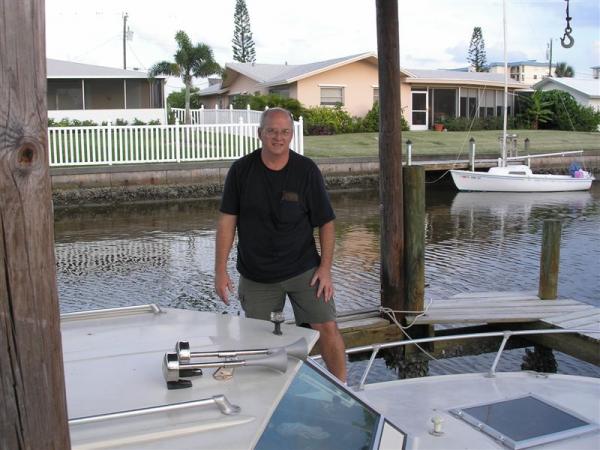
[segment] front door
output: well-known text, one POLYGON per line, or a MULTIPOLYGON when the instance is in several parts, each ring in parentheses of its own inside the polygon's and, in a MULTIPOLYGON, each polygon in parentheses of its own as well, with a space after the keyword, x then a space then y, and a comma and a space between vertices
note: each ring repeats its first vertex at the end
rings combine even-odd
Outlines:
POLYGON ((411 123, 410 130, 425 130, 429 129, 427 108, 428 102, 428 94, 426 90, 422 91, 412 91, 412 104, 411 123))

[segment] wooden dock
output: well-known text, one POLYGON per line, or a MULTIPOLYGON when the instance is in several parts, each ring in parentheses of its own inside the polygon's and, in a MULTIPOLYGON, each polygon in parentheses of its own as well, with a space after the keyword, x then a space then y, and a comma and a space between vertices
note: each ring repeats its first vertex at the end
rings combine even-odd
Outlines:
MULTIPOLYGON (((461 325, 466 326, 485 325, 497 328, 514 330, 523 329, 549 329, 554 328, 600 330, 600 308, 571 299, 540 300, 536 292, 479 292, 456 295, 447 299, 434 300, 421 315, 407 317, 408 323, 414 321, 416 325, 434 326, 439 324, 456 326, 461 325)), ((343 317, 337 321, 347 346, 364 345, 368 343, 383 342, 402 339, 402 335, 397 326, 380 317, 376 311, 355 316, 343 317)), ((534 342, 571 355, 580 359, 600 366, 600 333, 579 333, 577 334, 541 335, 529 339, 534 342)))

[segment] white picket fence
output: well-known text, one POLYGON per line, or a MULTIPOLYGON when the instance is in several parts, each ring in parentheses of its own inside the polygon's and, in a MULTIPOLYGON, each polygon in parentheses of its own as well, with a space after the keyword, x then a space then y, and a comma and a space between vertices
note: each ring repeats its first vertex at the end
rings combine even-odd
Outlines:
MULTIPOLYGON (((63 127, 52 127, 48 129, 49 162, 51 167, 97 165, 201 161, 236 159, 250 153, 261 145, 257 135, 259 123, 243 123, 233 124, 216 124, 119 126, 63 127)), ((301 118, 294 125, 294 137, 290 148, 303 155, 303 123, 301 118)))
MULTIPOLYGON (((214 109, 205 109, 203 105, 200 109, 191 109, 191 124, 236 124, 241 121, 245 123, 259 123, 262 111, 251 110, 249 105, 244 109, 234 109, 231 104, 228 109, 219 109, 216 105, 214 109)), ((170 108, 180 123, 185 123, 185 109, 181 108, 170 108)))

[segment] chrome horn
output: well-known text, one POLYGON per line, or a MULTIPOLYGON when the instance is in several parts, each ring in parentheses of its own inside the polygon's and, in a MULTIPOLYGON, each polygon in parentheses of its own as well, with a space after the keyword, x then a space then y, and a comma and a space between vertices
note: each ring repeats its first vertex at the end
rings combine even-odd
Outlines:
POLYGON ((308 345, 305 338, 303 337, 286 346, 273 348, 223 351, 192 352, 188 341, 178 341, 175 346, 175 351, 178 356, 179 362, 188 362, 193 358, 211 357, 224 358, 236 358, 241 356, 264 355, 271 355, 282 350, 289 356, 299 359, 305 360, 309 352, 308 345))
POLYGON ((192 385, 190 380, 184 380, 181 378, 201 374, 202 369, 207 368, 233 368, 245 366, 258 366, 273 369, 282 372, 287 371, 287 354, 281 349, 270 354, 266 358, 261 358, 241 360, 236 360, 216 361, 196 363, 187 363, 180 360, 177 353, 171 352, 166 353, 163 360, 163 375, 169 389, 175 389, 189 387, 192 385))

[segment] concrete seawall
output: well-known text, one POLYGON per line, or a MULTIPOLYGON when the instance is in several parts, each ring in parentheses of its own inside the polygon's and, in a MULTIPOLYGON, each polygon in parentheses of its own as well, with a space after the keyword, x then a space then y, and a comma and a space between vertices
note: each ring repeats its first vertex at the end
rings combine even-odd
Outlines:
MULTIPOLYGON (((146 164, 87 167, 54 168, 50 169, 54 203, 56 207, 129 202, 134 201, 149 201, 212 197, 220 194, 231 161, 217 161, 213 162, 146 164)), ((323 173, 330 189, 378 187, 379 160, 375 157, 358 157, 354 158, 314 158, 323 173)), ((532 159, 532 169, 540 172, 565 173, 573 160, 580 161, 585 168, 599 175, 600 171, 600 152, 595 152, 576 158, 572 156, 532 159)), ((424 165, 426 172, 434 172, 438 175, 452 168, 467 168, 467 161, 455 161, 430 157, 426 159, 413 159, 413 164, 424 165)), ((496 165, 491 161, 477 163, 477 168, 483 169, 496 165)))

